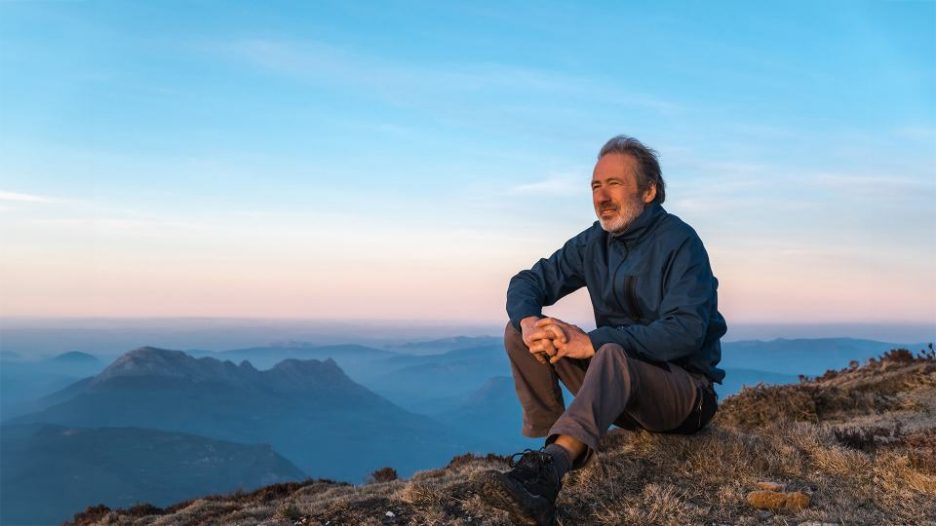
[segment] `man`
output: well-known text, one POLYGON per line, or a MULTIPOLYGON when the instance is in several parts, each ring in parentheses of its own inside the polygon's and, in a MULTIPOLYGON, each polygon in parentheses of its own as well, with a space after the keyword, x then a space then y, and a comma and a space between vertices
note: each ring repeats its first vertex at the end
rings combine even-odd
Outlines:
POLYGON ((598 220, 549 257, 511 278, 507 293, 507 309, 510 319, 505 331, 505 345, 511 364, 516 390, 523 409, 523 435, 546 438, 546 446, 538 451, 527 450, 509 472, 488 471, 479 475, 480 495, 491 504, 507 510, 515 522, 526 524, 552 524, 555 518, 555 502, 564 473, 588 463, 611 423, 627 429, 692 434, 706 425, 718 407, 712 382, 721 383, 725 373, 716 367, 720 360, 720 339, 726 332, 726 323, 717 310, 717 282, 700 238, 691 227, 662 208, 666 190, 655 152, 631 137, 616 136, 601 148, 591 181, 594 207, 598 220), (590 333, 562 320, 542 316, 542 309, 584 285, 591 296, 597 328, 590 333), (561 380, 576 397, 566 409, 557 380, 561 380))

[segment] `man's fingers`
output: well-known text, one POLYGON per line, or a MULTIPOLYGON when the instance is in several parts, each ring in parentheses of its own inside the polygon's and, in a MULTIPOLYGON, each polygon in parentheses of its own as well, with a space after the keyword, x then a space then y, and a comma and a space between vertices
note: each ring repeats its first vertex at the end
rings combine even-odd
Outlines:
POLYGON ((561 326, 555 324, 547 326, 545 330, 551 334, 552 339, 558 342, 564 343, 568 341, 568 338, 565 332, 561 326))
POLYGON ((563 322, 557 319, 549 317, 545 317, 540 319, 535 322, 534 326, 541 328, 551 325, 555 325, 563 322))
POLYGON ((535 326, 542 329, 538 334, 541 332, 547 333, 551 339, 553 339, 564 342, 568 342, 568 335, 566 332, 566 323, 553 318, 542 318, 535 323, 535 326))
POLYGON ((532 345, 528 346, 531 353, 542 353, 551 356, 556 353, 556 349, 551 340, 547 339, 536 340, 532 345))
POLYGON ((543 329, 539 329, 532 332, 527 336, 528 341, 534 342, 538 340, 549 339, 553 339, 553 333, 549 330, 543 329))
POLYGON ((561 351, 550 357, 549 362, 550 364, 554 364, 564 357, 564 353, 561 351))
POLYGON ((550 363, 553 364, 557 363, 561 359, 567 355, 567 348, 568 347, 564 346, 559 348, 555 354, 550 357, 550 363))
POLYGON ((547 340, 542 340, 542 346, 546 354, 551 357, 557 353, 557 349, 551 340, 545 339, 547 340))
POLYGON ((543 353, 547 354, 551 356, 556 353, 556 348, 553 344, 552 340, 546 339, 542 339, 534 342, 529 348, 530 352, 537 353, 543 353))

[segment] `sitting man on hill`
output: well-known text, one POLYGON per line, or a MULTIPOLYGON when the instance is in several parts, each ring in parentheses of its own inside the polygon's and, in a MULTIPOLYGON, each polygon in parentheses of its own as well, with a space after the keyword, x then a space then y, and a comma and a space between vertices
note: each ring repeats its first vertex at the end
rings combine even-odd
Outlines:
POLYGON ((618 136, 608 141, 600 150, 591 181, 593 204, 598 220, 549 257, 512 277, 507 292, 507 311, 510 319, 505 332, 505 344, 523 414, 522 433, 529 437, 546 437, 546 446, 538 451, 527 450, 509 472, 490 471, 480 474, 480 494, 488 503, 508 511, 514 521, 525 524, 553 524, 556 500, 564 473, 588 463, 612 423, 629 430, 691 434, 705 426, 718 408, 712 382, 721 383, 725 371, 716 368, 721 356, 720 339, 726 332, 726 322, 717 309, 717 283, 701 240, 691 226, 663 210, 664 184, 656 153, 632 137, 618 136), (591 296, 597 328, 589 332, 562 320, 542 316, 542 309, 584 285, 591 296), (558 379, 576 396, 566 408, 558 379))

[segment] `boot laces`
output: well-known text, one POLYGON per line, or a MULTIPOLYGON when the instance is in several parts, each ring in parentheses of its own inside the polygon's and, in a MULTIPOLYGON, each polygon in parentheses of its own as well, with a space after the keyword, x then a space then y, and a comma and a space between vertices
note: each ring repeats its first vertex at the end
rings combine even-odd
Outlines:
POLYGON ((518 467, 525 467, 532 468, 536 470, 553 462, 553 457, 544 451, 543 447, 539 450, 528 449, 521 452, 516 453, 511 456, 509 463, 511 468, 518 467), (519 456, 519 460, 515 459, 519 456))
POLYGON ((551 493, 559 483, 558 474, 554 465, 553 457, 542 449, 538 450, 527 449, 522 452, 512 455, 510 460, 513 476, 524 483, 528 488, 533 489, 535 493, 542 494, 551 493), (520 460, 515 460, 518 456, 520 460))

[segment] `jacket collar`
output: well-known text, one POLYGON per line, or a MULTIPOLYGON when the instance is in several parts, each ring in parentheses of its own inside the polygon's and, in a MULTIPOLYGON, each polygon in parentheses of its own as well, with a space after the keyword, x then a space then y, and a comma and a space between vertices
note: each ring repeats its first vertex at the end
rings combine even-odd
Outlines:
POLYGON ((668 214, 659 203, 655 202, 646 206, 639 216, 627 227, 622 232, 609 235, 609 239, 619 240, 629 244, 637 241, 653 229, 659 219, 668 214))

